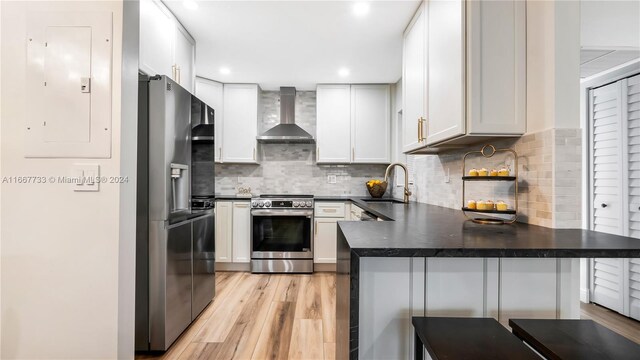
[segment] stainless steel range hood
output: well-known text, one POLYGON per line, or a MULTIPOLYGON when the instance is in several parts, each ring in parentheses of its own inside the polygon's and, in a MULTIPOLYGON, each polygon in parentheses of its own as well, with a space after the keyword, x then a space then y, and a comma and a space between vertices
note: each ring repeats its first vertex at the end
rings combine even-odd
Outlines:
POLYGON ((257 137, 258 142, 265 143, 315 143, 313 136, 297 125, 295 123, 295 103, 296 89, 293 87, 280 87, 280 123, 257 137))

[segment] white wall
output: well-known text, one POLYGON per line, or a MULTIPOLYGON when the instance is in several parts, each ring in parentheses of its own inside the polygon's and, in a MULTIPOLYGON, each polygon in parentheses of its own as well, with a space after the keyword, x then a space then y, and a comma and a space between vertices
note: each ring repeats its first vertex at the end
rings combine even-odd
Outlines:
POLYGON ((615 1, 609 0, 583 0, 580 2, 581 10, 581 46, 590 48, 633 47, 640 48, 640 1, 636 0, 615 1))
MULTIPOLYGON (((0 358, 117 359, 118 338, 119 188, 116 184, 101 184, 98 193, 74 193, 68 186, 53 184, 29 185, 2 184, 1 275, 1 326, 2 346, 0 358)), ((122 0, 97 2, 90 1, 76 2, 1 2, 1 68, 2 72, 1 145, 2 176, 68 176, 75 159, 24 159, 23 154, 23 127, 29 96, 25 88, 25 26, 27 11, 108 11, 113 13, 113 31, 112 158, 89 160, 101 166, 101 175, 116 176, 120 174, 120 101, 122 30, 122 0)))

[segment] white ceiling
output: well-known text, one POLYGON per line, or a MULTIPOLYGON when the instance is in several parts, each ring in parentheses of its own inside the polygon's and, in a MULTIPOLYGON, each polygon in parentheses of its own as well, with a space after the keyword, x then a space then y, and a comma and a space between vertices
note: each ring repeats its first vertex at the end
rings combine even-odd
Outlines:
POLYGON ((581 63, 580 68, 580 77, 583 79, 600 73, 629 62, 640 59, 640 50, 636 49, 581 49, 580 58, 581 63))
POLYGON ((197 1, 198 10, 189 10, 183 5, 183 1, 165 0, 165 3, 196 40, 196 75, 224 82, 259 83, 264 90, 274 90, 281 86, 294 86, 301 90, 315 89, 317 83, 394 83, 401 78, 402 48, 402 33, 419 5, 420 0, 369 1, 370 10, 367 15, 359 17, 354 15, 354 1, 197 1), (339 68, 350 69, 350 74, 344 78, 338 75, 339 68), (225 75, 220 73, 221 66, 230 69, 230 73, 225 75))

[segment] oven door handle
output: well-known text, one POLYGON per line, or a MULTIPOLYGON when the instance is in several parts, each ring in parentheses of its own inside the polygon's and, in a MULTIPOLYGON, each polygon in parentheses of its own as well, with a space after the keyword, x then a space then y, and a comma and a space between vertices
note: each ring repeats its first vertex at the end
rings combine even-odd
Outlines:
POLYGON ((302 216, 310 217, 314 214, 312 209, 306 210, 302 210, 272 209, 251 209, 251 215, 256 216, 297 216, 295 215, 302 216))

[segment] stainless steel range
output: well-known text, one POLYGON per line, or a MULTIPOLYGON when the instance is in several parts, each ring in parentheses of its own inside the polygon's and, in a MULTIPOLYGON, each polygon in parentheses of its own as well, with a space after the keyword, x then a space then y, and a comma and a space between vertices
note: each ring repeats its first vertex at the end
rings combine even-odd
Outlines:
POLYGON ((312 195, 263 195, 251 200, 251 222, 252 226, 251 239, 251 271, 255 273, 313 273, 313 223, 314 203, 312 195))

